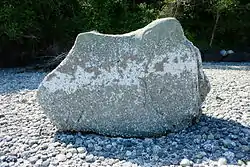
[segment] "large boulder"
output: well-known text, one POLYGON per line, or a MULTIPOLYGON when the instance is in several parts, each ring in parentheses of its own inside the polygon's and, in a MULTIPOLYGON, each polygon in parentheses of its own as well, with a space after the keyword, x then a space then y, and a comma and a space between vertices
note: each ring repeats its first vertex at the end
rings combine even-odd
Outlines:
POLYGON ((203 72, 200 53, 198 49, 190 42, 185 37, 180 23, 175 18, 165 18, 154 21, 145 27, 136 31, 121 35, 108 35, 95 32, 88 32, 79 34, 73 47, 66 57, 57 68, 47 75, 39 87, 37 97, 40 104, 53 123, 57 126, 59 130, 68 131, 75 131, 92 132, 110 136, 139 137, 154 136, 163 135, 169 132, 174 132, 180 130, 189 126, 197 120, 201 114, 200 107, 210 89, 209 83, 203 72))

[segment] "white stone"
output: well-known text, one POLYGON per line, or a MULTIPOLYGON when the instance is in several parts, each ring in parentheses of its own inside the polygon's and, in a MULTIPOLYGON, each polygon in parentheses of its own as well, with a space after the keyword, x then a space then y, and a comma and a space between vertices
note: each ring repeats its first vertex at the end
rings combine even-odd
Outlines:
POLYGON ((222 56, 226 56, 227 55, 227 51, 225 50, 221 50, 220 53, 222 56))
POLYGON ((234 152, 228 151, 223 154, 223 155, 229 159, 233 159, 235 156, 235 154, 233 153, 234 152))
POLYGON ((87 151, 85 147, 78 147, 77 149, 78 153, 85 153, 87 151))
POLYGON ((235 52, 233 50, 229 50, 228 49, 227 54, 233 54, 235 52))
POLYGON ((59 162, 63 162, 67 160, 67 157, 63 154, 58 154, 56 157, 58 161, 59 162))
POLYGON ((225 158, 219 158, 218 162, 218 166, 227 165, 227 159, 225 158))
POLYGON ((74 155, 70 152, 66 154, 67 159, 69 159, 74 155))
POLYGON ((194 163, 193 162, 185 158, 181 160, 180 165, 184 167, 189 166, 190 166, 194 163))

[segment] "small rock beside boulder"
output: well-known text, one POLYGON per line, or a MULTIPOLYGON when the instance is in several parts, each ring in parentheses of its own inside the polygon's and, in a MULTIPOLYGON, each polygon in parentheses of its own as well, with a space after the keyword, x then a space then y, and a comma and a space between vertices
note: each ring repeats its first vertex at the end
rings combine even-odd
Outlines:
POLYGON ((39 87, 37 95, 38 100, 44 111, 59 130, 72 131, 81 131, 98 133, 103 135, 133 137, 159 136, 172 132, 178 131, 191 125, 199 118, 201 113, 200 107, 210 89, 210 86, 206 76, 203 72, 200 53, 198 49, 185 37, 180 23, 175 18, 165 18, 154 21, 145 27, 130 33, 121 35, 108 35, 95 32, 87 32, 78 35, 74 45, 66 57, 57 68, 47 75, 39 87))
POLYGON ((229 51, 223 50, 219 51, 207 51, 202 54, 202 60, 205 62, 250 62, 250 53, 244 52, 235 52, 232 50, 227 50, 229 51))

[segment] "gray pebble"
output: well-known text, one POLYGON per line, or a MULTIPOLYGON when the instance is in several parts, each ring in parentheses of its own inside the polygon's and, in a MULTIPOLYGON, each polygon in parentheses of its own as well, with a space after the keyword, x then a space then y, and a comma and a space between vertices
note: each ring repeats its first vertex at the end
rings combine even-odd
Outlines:
POLYGON ((66 147, 67 146, 66 143, 61 143, 61 147, 66 147))
POLYGON ((80 153, 78 154, 79 158, 84 159, 86 158, 86 153, 80 153))
POLYGON ((95 145, 94 149, 97 151, 101 151, 102 149, 102 147, 97 145, 96 147, 95 145))
POLYGON ((161 149, 161 147, 157 145, 153 146, 153 150, 152 148, 153 153, 159 153, 161 149))
POLYGON ((224 139, 226 140, 222 140, 223 143, 225 147, 230 148, 232 148, 236 146, 236 143, 229 139, 224 139))
POLYGON ((71 143, 67 145, 66 148, 70 149, 75 147, 73 146, 75 145, 72 145, 71 143))
POLYGON ((9 166, 11 167, 15 165, 15 162, 9 162, 9 166))
POLYGON ((108 150, 112 148, 112 145, 108 144, 107 146, 106 144, 106 149, 108 149, 108 150))
POLYGON ((77 149, 73 148, 71 148, 67 150, 67 152, 71 152, 72 154, 77 153, 77 149))
POLYGON ((43 160, 42 165, 44 167, 48 167, 50 163, 50 159, 48 159, 44 161, 43 160))
POLYGON ((223 155, 229 159, 231 160, 232 159, 236 156, 235 155, 233 152, 229 151, 228 151, 223 154, 223 155))
POLYGON ((87 148, 93 148, 95 146, 91 143, 90 142, 87 146, 87 148))
POLYGON ((238 165, 243 166, 245 166, 246 165, 244 161, 240 160, 238 160, 238 165))
POLYGON ((29 145, 38 144, 38 140, 30 140, 29 143, 29 145))
POLYGON ((199 142, 200 144, 200 139, 194 139, 194 143, 198 144, 199 142))
POLYGON ((209 144, 205 144, 203 147, 206 151, 211 152, 214 150, 214 146, 213 145, 208 143, 209 144))
POLYGON ((46 150, 48 147, 48 145, 49 144, 45 143, 40 146, 40 147, 42 150, 46 150))
POLYGON ((85 153, 87 151, 85 147, 78 147, 77 149, 78 153, 85 153))
POLYGON ((90 163, 95 161, 94 157, 91 153, 89 156, 88 154, 85 158, 87 163, 88 161, 90 163))
POLYGON ((43 162, 43 161, 44 160, 40 159, 36 161, 35 166, 39 166, 38 167, 42 166, 43 162))
POLYGON ((242 145, 241 148, 243 152, 248 152, 249 154, 250 150, 250 146, 244 145, 242 145))
POLYGON ((51 161, 50 164, 56 166, 60 165, 59 164, 59 161, 57 160, 53 160, 55 161, 51 161))
POLYGON ((63 162, 67 160, 67 157, 63 154, 58 154, 56 157, 58 161, 59 162, 63 162))
POLYGON ((48 157, 55 157, 57 154, 54 152, 52 152, 48 154, 48 157))
POLYGON ((44 161, 48 159, 48 156, 46 155, 41 155, 40 158, 44 161))
POLYGON ((68 141, 74 141, 75 139, 76 138, 72 135, 67 135, 66 137, 68 141))
POLYGON ((130 157, 132 154, 132 152, 130 151, 126 151, 125 155, 126 153, 126 156, 130 157))
POLYGON ((1 167, 10 167, 10 166, 7 162, 3 162, 1 163, 0 161, 1 165, 0 163, 1 167))
POLYGON ((130 162, 126 162, 122 164, 122 167, 132 167, 133 164, 130 162))
POLYGON ((28 158, 28 161, 33 164, 35 164, 38 159, 38 157, 37 156, 33 156, 33 157, 28 158))
POLYGON ((188 159, 185 158, 181 160, 180 165, 184 167, 189 166, 190 166, 194 163, 188 159))
POLYGON ((61 145, 61 143, 59 142, 55 142, 50 144, 54 147, 62 146, 61 145))
POLYGON ((79 146, 83 144, 83 140, 81 138, 77 137, 75 143, 75 145, 79 146))
POLYGON ((101 161, 104 161, 105 159, 105 157, 104 156, 100 156, 98 159, 101 161))
POLYGON ((248 145, 249 144, 248 139, 244 138, 239 138, 240 143, 243 145, 248 145))
POLYGON ((66 155, 67 159, 69 159, 74 155, 70 152, 68 152, 66 155))
POLYGON ((207 136, 208 140, 214 140, 214 135, 212 134, 210 134, 207 136))
POLYGON ((218 162, 218 166, 227 165, 227 159, 222 157, 223 158, 219 158, 218 162))
POLYGON ((201 159, 207 155, 206 152, 200 152, 194 156, 197 157, 195 158, 201 159))

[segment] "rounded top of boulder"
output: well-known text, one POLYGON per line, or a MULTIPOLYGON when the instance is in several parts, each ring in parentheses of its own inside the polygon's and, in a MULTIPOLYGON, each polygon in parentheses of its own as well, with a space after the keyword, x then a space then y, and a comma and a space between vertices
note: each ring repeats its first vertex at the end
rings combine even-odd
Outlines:
POLYGON ((93 35, 105 37, 117 37, 115 38, 122 37, 129 37, 133 36, 136 38, 142 39, 142 37, 151 31, 154 31, 163 32, 165 31, 161 31, 165 29, 167 30, 164 32, 175 33, 175 35, 176 35, 184 37, 184 33, 181 25, 179 21, 175 18, 171 17, 166 17, 168 18, 161 18, 153 21, 144 27, 128 33, 120 34, 107 34, 101 33, 97 31, 91 31, 78 34, 77 39, 80 38, 82 38, 84 36, 93 35))

